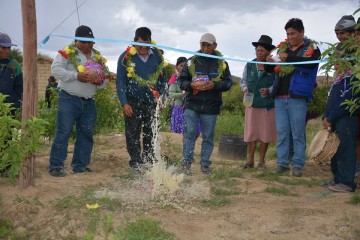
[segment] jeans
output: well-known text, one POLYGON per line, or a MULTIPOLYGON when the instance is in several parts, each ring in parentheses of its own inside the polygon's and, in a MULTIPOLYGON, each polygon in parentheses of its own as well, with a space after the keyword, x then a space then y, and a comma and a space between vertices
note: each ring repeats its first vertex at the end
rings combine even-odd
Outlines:
POLYGON ((131 117, 125 117, 125 132, 127 148, 130 157, 129 166, 133 167, 140 164, 148 162, 152 163, 154 159, 154 155, 153 138, 154 135, 152 127, 152 123, 154 120, 156 107, 156 103, 142 103, 138 102, 136 103, 129 102, 130 106, 132 107, 133 113, 131 117), (141 148, 140 139, 141 131, 143 136, 143 151, 141 155, 141 148))
POLYGON ((192 164, 193 159, 196 137, 198 133, 198 124, 200 120, 200 124, 202 132, 201 157, 200 164, 204 166, 210 166, 212 162, 210 161, 210 157, 212 153, 214 146, 214 135, 217 115, 213 114, 214 115, 206 114, 200 114, 194 111, 189 109, 185 109, 184 114, 185 121, 183 141, 183 164, 192 164))
POLYGON ((93 147, 93 135, 96 119, 96 108, 94 99, 85 99, 71 95, 63 90, 59 92, 58 106, 58 110, 56 122, 56 134, 51 148, 50 159, 50 170, 58 168, 63 168, 67 156, 68 142, 74 123, 76 127, 76 139, 74 149, 73 158, 71 164, 74 172, 82 172, 90 162, 91 154, 93 147))
POLYGON ((333 130, 337 132, 339 139, 340 143, 336 153, 331 160, 331 167, 334 178, 334 183, 341 183, 350 186, 355 191, 356 185, 354 182, 354 176, 355 178, 357 160, 356 157, 356 140, 358 132, 358 127, 357 116, 353 117, 346 116, 341 118, 337 121, 333 130))
POLYGON ((277 148, 277 164, 284 167, 289 168, 289 162, 290 134, 292 135, 293 144, 293 148, 294 154, 292 158, 292 163, 293 167, 303 168, 305 161, 305 148, 306 150, 305 131, 306 120, 307 104, 306 99, 286 98, 275 98, 275 118, 278 141, 277 148))

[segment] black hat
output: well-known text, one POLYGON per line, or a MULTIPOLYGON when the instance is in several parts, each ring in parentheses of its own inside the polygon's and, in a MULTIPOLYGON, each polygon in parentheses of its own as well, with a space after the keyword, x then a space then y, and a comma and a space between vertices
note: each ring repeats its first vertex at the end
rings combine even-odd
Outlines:
POLYGON ((134 40, 137 41, 139 37, 143 40, 146 41, 151 41, 151 30, 149 28, 145 27, 141 27, 137 29, 136 28, 134 40))
POLYGON ((336 31, 340 31, 353 32, 355 29, 356 21, 355 23, 355 18, 351 15, 344 15, 337 23, 334 30, 336 31))
POLYGON ((92 31, 90 27, 83 25, 82 25, 78 27, 75 32, 75 37, 79 37, 94 38, 93 32, 92 31))
POLYGON ((258 45, 262 46, 269 51, 273 50, 275 47, 276 46, 272 45, 272 38, 266 35, 261 35, 260 40, 259 38, 258 42, 252 42, 252 45, 255 47, 260 46, 258 45))

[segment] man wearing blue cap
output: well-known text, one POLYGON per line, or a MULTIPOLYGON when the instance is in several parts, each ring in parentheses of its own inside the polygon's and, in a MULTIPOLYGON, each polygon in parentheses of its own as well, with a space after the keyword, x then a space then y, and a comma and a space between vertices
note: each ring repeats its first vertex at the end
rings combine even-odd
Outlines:
POLYGON ((22 70, 20 65, 11 55, 10 57, 11 46, 17 46, 12 43, 10 37, 4 33, 0 33, 0 93, 7 96, 4 103, 12 103, 13 110, 12 113, 14 115, 16 110, 21 107, 21 101, 23 90, 23 81, 22 70))

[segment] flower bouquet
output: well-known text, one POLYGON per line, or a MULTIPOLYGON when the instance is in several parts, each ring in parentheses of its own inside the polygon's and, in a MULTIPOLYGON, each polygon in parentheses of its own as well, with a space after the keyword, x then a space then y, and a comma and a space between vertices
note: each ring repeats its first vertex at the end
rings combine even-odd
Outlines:
POLYGON ((98 85, 104 84, 102 83, 104 82, 106 77, 104 72, 103 69, 103 65, 99 63, 91 61, 88 61, 84 66, 80 65, 78 67, 78 71, 83 73, 90 77, 91 81, 89 81, 93 84, 98 85))

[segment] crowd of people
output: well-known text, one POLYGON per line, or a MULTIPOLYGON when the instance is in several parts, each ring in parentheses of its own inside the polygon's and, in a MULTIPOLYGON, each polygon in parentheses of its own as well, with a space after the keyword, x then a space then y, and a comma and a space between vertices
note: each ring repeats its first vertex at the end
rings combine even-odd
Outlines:
MULTIPOLYGON (((178 58, 175 67, 175 72, 170 79, 166 79, 164 53, 161 49, 140 45, 134 45, 128 47, 118 58, 116 84, 117 94, 121 104, 125 121, 125 133, 127 149, 130 157, 129 165, 132 170, 139 171, 144 167, 150 167, 154 161, 154 129, 155 109, 160 98, 167 90, 173 102, 171 117, 171 131, 183 134, 183 157, 181 165, 185 174, 192 175, 195 142, 201 134, 201 155, 199 161, 201 171, 206 174, 211 174, 211 157, 214 146, 214 136, 217 116, 222 110, 222 93, 227 91, 232 87, 233 83, 228 63, 224 59, 195 55, 189 58, 182 57, 178 58)), ((315 40, 306 37, 302 19, 292 18, 285 25, 287 40, 279 44, 277 51, 269 35, 261 35, 258 41, 251 43, 255 49, 255 58, 245 66, 240 84, 244 96, 253 94, 252 106, 245 106, 244 140, 248 145, 248 157, 243 169, 254 168, 257 144, 259 141, 259 159, 256 166, 259 171, 266 168, 265 158, 269 143, 276 142, 277 164, 273 172, 279 174, 291 172, 294 177, 301 177, 306 159, 306 128, 308 105, 313 96, 319 64, 312 61, 320 59, 321 53, 315 40), (289 65, 264 64, 264 62, 281 62, 289 65), (296 64, 300 62, 310 62, 303 64, 296 64)), ((107 83, 105 73, 105 60, 94 47, 94 35, 90 27, 82 25, 75 30, 75 37, 86 38, 86 40, 76 40, 58 53, 51 66, 51 74, 45 95, 47 106, 51 108, 51 96, 54 91, 58 92, 58 110, 56 122, 56 134, 51 147, 49 171, 53 177, 63 177, 67 175, 64 168, 70 134, 74 124, 76 129, 76 141, 71 165, 73 173, 92 172, 89 167, 93 145, 93 135, 96 118, 94 96, 97 90, 103 88, 107 83)), ((360 96, 353 95, 351 81, 358 81, 348 68, 343 70, 340 62, 334 65, 336 72, 323 116, 323 127, 337 132, 340 142, 339 148, 331 161, 332 178, 323 184, 330 190, 340 192, 352 192, 356 189, 355 178, 357 162, 360 158, 360 150, 357 146, 360 120, 357 112, 352 113, 341 103, 360 96)), ((0 33, 0 93, 8 95, 7 102, 12 103, 15 109, 20 107, 23 82, 20 65, 10 57, 11 40, 8 35, 0 33)), ((360 31, 356 31, 356 22, 353 16, 343 16, 335 26, 335 33, 339 40, 335 53, 341 58, 348 58, 353 51, 344 44, 346 40, 352 37, 360 41, 360 31)), ((199 43, 199 53, 221 57, 215 36, 209 32, 201 36, 199 43)), ((145 44, 153 43, 151 30, 145 26, 135 30, 134 42, 145 44)))

